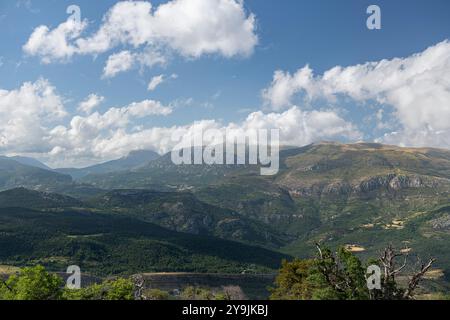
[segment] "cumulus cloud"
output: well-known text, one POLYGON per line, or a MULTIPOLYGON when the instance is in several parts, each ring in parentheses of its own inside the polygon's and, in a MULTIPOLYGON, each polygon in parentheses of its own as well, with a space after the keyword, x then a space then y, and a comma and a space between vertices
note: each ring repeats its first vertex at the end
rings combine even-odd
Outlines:
POLYGON ((79 111, 84 113, 89 114, 105 100, 104 96, 100 96, 95 94, 90 94, 84 101, 80 103, 77 109, 79 111))
POLYGON ((34 83, 28 82, 23 84, 19 89, 11 90, 0 90, 0 151, 4 152, 12 150, 16 152, 31 152, 33 151, 46 152, 50 146, 48 140, 48 130, 53 125, 64 118, 67 114, 63 104, 63 99, 57 94, 56 90, 47 80, 41 79, 34 83))
MULTIPOLYGON (((246 130, 257 129, 280 129, 280 137, 282 145, 301 146, 322 140, 333 140, 340 139, 357 140, 361 138, 361 134, 354 125, 346 121, 335 112, 331 110, 321 111, 316 110, 310 111, 302 111, 298 106, 294 106, 284 112, 278 113, 264 113, 260 111, 252 113, 249 115, 240 127, 246 130)), ((237 125, 229 125, 230 129, 237 125)))
MULTIPOLYGON (((173 148, 178 147, 184 137, 192 137, 211 129, 218 130, 224 134, 228 132, 247 132, 260 129, 280 129, 280 141, 282 145, 300 146, 321 140, 342 138, 356 140, 360 138, 361 134, 352 124, 347 122, 332 111, 319 111, 305 112, 297 107, 293 107, 282 113, 269 113, 257 112, 250 114, 243 122, 225 124, 215 120, 201 120, 182 126, 144 128, 136 132, 127 132, 121 128, 109 136, 102 139, 97 139, 93 147, 93 152, 98 155, 109 156, 113 155, 120 156, 134 149, 153 149, 160 153, 170 152, 173 148), (171 139, 178 136, 181 140, 171 139)), ((212 142, 204 140, 204 144, 212 142)))
POLYGON ((167 63, 167 59, 158 52, 147 48, 144 52, 137 53, 133 53, 127 50, 122 51, 118 53, 113 54, 109 56, 103 71, 103 78, 114 78, 117 74, 128 71, 138 66, 143 67, 152 67, 156 65, 160 65, 163 66, 167 63))
POLYGON ((121 72, 127 71, 132 68, 135 62, 134 55, 127 51, 122 51, 112 55, 108 59, 106 65, 104 68, 103 78, 110 78, 121 72))
MULTIPOLYGON (((86 149, 87 153, 103 158, 112 158, 121 156, 132 150, 139 149, 151 149, 165 154, 180 144, 179 140, 172 140, 172 137, 180 137, 195 136, 201 130, 215 129, 223 133, 230 132, 246 132, 250 130, 267 129, 280 129, 281 145, 295 145, 300 146, 321 140, 345 138, 344 139, 358 140, 362 136, 355 127, 344 120, 332 111, 320 111, 304 112, 297 107, 293 107, 282 113, 269 113, 257 112, 250 114, 243 122, 225 124, 215 120, 201 120, 182 126, 143 128, 135 132, 126 131, 123 125, 110 132, 110 135, 101 137, 96 133, 90 132, 90 136, 95 138, 88 139, 84 137, 79 143, 90 141, 89 145, 91 149, 86 149)), ((80 129, 78 123, 71 126, 78 136, 79 131, 87 132, 86 128, 80 129)), ((53 135, 59 137, 65 137, 68 131, 53 135)), ((64 141, 71 140, 63 138, 59 145, 64 141)), ((76 150, 73 146, 70 150, 76 150)))
POLYGON ((129 46, 129 50, 111 56, 105 68, 105 77, 112 76, 121 71, 129 70, 134 64, 138 63, 143 66, 152 66, 158 63, 164 63, 168 54, 172 52, 187 58, 196 58, 208 54, 218 54, 228 58, 240 55, 245 56, 251 55, 258 41, 255 15, 247 13, 242 0, 173 0, 154 8, 148 1, 122 1, 117 3, 106 13, 98 30, 89 36, 82 37, 82 33, 86 28, 88 22, 76 23, 72 18, 52 30, 48 26, 43 25, 36 28, 23 48, 26 53, 40 57, 45 64, 55 61, 66 61, 76 54, 84 54, 97 55, 111 50, 119 46, 129 46), (119 61, 126 61, 125 67, 119 68, 119 61), (160 53, 166 52, 165 56, 160 53))
MULTIPOLYGON (((166 116, 172 113, 173 108, 153 100, 147 100, 131 103, 127 106, 110 108, 104 113, 92 112, 95 107, 105 99, 92 93, 80 104, 78 109, 87 115, 73 115, 66 124, 69 115, 64 106, 64 99, 48 81, 42 78, 34 83, 30 82, 24 83, 20 88, 12 90, 0 90, 0 150, 1 154, 20 154, 29 155, 48 160, 52 164, 89 164, 101 159, 112 159, 122 150, 111 146, 101 151, 101 146, 118 134, 133 135, 132 128, 136 120, 152 116, 166 116), (108 150, 115 150, 109 154, 108 150)), ((127 151, 132 151, 138 142, 128 146, 127 151)))
POLYGON ((165 127, 153 127, 148 122, 138 121, 151 116, 167 116, 173 112, 173 106, 167 106, 157 101, 147 100, 132 103, 122 107, 111 107, 104 114, 94 110, 94 106, 103 101, 102 97, 92 94, 80 105, 79 111, 85 114, 73 115, 67 120, 68 115, 64 107, 64 100, 47 80, 42 79, 32 83, 26 83, 16 90, 0 90, 0 115, 2 119, 0 126, 0 152, 30 155, 46 161, 52 166, 82 166, 117 158, 137 149, 151 149, 162 153, 171 151, 180 142, 172 139, 174 134, 182 137, 195 132, 199 127, 203 129, 232 130, 280 129, 281 143, 285 145, 302 145, 324 139, 356 139, 360 137, 358 130, 332 110, 322 111, 304 111, 295 106, 281 113, 265 113, 261 111, 252 113, 243 122, 225 123, 215 120, 202 120, 184 125, 165 127))
POLYGON ((44 64, 48 64, 54 61, 66 62, 75 54, 79 52, 79 48, 72 41, 78 38, 87 25, 87 21, 79 22, 73 19, 68 19, 67 21, 61 24, 56 29, 50 30, 48 26, 43 25, 36 28, 31 35, 27 42, 23 47, 23 50, 28 54, 34 56, 39 56, 44 64))
POLYGON ((378 140, 402 145, 431 146, 450 147, 450 84, 448 76, 450 72, 450 42, 446 40, 418 53, 405 58, 398 58, 346 67, 337 66, 327 71, 322 75, 316 75, 308 65, 293 74, 281 71, 276 71, 271 86, 263 91, 263 96, 267 104, 276 109, 282 109, 291 106, 297 94, 304 94, 306 99, 324 98, 333 102, 339 101, 340 96, 346 96, 357 102, 375 101, 381 105, 392 107, 400 129, 395 132, 388 133, 378 140))

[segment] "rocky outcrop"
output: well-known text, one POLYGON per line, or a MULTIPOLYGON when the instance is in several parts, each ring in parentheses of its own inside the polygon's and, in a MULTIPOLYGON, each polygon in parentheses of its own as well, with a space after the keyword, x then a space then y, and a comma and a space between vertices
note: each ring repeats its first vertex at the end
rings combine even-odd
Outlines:
POLYGON ((450 228, 450 215, 448 214, 447 214, 440 217, 429 222, 431 225, 433 229, 442 231, 443 230, 449 230, 450 228))
POLYGON ((295 197, 296 196, 308 197, 312 196, 341 195, 355 195, 368 193, 381 190, 389 192, 393 192, 404 189, 413 188, 421 188, 428 187, 433 188, 439 185, 438 179, 434 179, 413 175, 399 175, 392 173, 394 174, 390 174, 371 177, 355 182, 348 182, 343 180, 335 181, 328 183, 318 183, 308 186, 300 187, 290 190, 290 194, 295 197))

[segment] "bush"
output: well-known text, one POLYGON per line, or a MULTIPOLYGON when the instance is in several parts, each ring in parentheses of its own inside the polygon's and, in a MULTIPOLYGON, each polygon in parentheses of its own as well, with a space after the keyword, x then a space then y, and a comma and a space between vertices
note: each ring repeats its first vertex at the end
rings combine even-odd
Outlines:
POLYGON ((43 266, 36 266, 22 269, 19 274, 10 276, 8 280, 4 282, 1 282, 0 291, 0 299, 5 300, 58 300, 62 298, 63 294, 63 280, 56 275, 53 275, 47 272, 43 266))
POLYGON ((145 294, 148 300, 169 300, 170 298, 170 297, 169 293, 158 289, 149 289, 145 294))
POLYGON ((67 300, 133 300, 134 298, 133 294, 134 288, 132 281, 127 279, 120 278, 116 280, 107 280, 100 284, 94 284, 88 287, 76 290, 72 290, 66 289, 64 292, 63 298, 67 300))
POLYGON ((77 290, 73 290, 65 289, 63 279, 56 275, 48 273, 44 267, 39 266, 22 269, 18 274, 10 276, 6 281, 0 281, 0 300, 133 300, 134 286, 131 280, 121 278, 114 280, 107 280, 100 284, 94 284, 88 287, 77 290))

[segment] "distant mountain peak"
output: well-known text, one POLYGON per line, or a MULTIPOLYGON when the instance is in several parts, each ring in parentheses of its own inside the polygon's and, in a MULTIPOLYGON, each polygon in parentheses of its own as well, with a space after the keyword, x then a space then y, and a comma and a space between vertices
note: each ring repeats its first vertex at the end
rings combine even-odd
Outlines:
POLYGON ((57 169, 57 171, 63 173, 71 175, 75 179, 79 179, 89 175, 104 174, 123 171, 130 170, 143 166, 160 157, 159 153, 149 150, 133 150, 126 156, 119 159, 110 161, 84 168, 79 169, 71 168, 57 169))
POLYGON ((5 156, 2 156, 1 158, 13 160, 21 164, 38 168, 46 170, 52 170, 52 169, 40 161, 36 159, 30 157, 18 156, 13 156, 9 157, 5 156))
POLYGON ((159 156, 159 154, 154 151, 150 150, 144 150, 140 149, 142 150, 134 150, 129 153, 125 158, 136 157, 142 157, 151 156, 149 157, 159 156))

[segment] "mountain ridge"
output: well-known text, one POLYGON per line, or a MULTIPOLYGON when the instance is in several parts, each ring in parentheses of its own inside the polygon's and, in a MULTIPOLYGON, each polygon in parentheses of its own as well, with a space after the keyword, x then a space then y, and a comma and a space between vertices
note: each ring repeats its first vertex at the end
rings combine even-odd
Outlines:
POLYGON ((92 174, 103 174, 116 171, 124 171, 139 167, 158 158, 159 158, 159 154, 153 151, 149 150, 136 150, 129 153, 128 155, 121 158, 83 168, 63 168, 55 169, 57 172, 71 175, 75 179, 79 179, 92 174))

